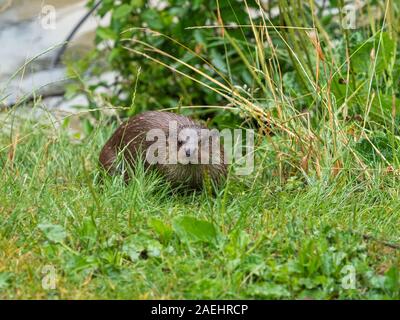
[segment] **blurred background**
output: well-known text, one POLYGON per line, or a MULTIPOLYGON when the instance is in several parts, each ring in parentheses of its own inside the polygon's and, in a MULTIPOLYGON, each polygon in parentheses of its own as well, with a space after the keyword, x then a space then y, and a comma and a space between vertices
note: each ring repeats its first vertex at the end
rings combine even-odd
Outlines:
MULTIPOLYGON (((70 106, 76 102, 66 102, 63 96, 65 91, 66 77, 65 66, 59 63, 55 65, 54 60, 62 45, 72 30, 86 14, 89 10, 86 5, 88 1, 76 0, 68 1, 12 0, 0 0, 0 39, 2 46, 0 53, 0 88, 4 88, 2 104, 9 106, 13 105, 23 97, 29 96, 35 92, 44 96, 44 104, 56 114, 65 110, 70 110, 70 106), (12 78, 13 74, 22 66, 24 71, 12 78)), ((77 58, 81 57, 94 47, 95 30, 101 23, 101 19, 91 14, 79 28, 67 47, 66 54, 70 54, 77 58)))
MULTIPOLYGON (((346 144, 347 138, 336 139, 338 132, 335 125, 355 133, 356 146, 370 162, 384 158, 388 162, 397 161, 397 126, 399 118, 395 110, 399 97, 399 55, 398 46, 399 18, 399 1, 365 1, 323 0, 302 2, 293 0, 247 1, 230 0, 208 1, 201 0, 189 1, 178 0, 162 1, 127 0, 119 1, 20 1, 2 0, 0 8, 0 39, 3 47, 0 53, 0 104, 3 111, 11 110, 14 117, 29 118, 61 124, 68 117, 67 127, 73 132, 88 135, 104 118, 111 122, 150 109, 176 109, 204 120, 217 127, 254 126, 266 132, 305 131, 307 150, 315 141, 311 137, 318 132, 329 132, 328 147, 335 140, 346 144), (379 147, 363 141, 366 127, 371 130, 371 138, 379 147), (288 119, 294 119, 296 129, 286 127, 288 119)), ((10 128, 10 113, 2 112, 3 128, 10 128)), ((305 156, 305 150, 296 150, 295 158, 305 156)), ((333 153, 339 152, 335 141, 333 153)))

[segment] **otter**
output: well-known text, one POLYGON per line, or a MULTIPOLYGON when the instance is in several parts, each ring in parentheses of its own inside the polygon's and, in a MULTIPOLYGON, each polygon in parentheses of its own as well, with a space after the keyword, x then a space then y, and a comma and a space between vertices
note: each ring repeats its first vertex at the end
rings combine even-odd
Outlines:
POLYGON ((208 128, 188 117, 170 112, 152 111, 147 111, 132 117, 118 127, 115 132, 106 143, 100 153, 99 162, 109 175, 123 174, 127 183, 131 177, 129 171, 122 172, 118 168, 118 154, 129 166, 134 167, 136 162, 140 159, 144 162, 144 168, 157 171, 174 186, 188 187, 192 189, 201 189, 208 176, 216 187, 222 183, 227 174, 227 167, 224 161, 224 154, 223 149, 220 145, 219 135, 215 135, 216 131, 208 128))

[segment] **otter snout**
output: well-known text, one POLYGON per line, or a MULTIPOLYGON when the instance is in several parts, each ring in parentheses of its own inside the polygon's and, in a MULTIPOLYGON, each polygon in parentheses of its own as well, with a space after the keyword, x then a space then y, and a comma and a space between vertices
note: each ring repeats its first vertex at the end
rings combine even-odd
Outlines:
POLYGON ((190 157, 192 153, 190 148, 185 148, 185 153, 187 157, 190 157))

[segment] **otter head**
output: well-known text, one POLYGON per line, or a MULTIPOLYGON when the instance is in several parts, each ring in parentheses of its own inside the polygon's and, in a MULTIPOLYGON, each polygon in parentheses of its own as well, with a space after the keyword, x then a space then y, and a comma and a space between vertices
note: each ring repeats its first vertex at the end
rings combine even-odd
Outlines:
POLYGON ((177 162, 182 165, 193 164, 199 164, 199 152, 201 148, 201 129, 196 127, 186 127, 180 129, 177 136, 177 162))
POLYGON ((193 127, 186 127, 179 130, 177 138, 177 159, 179 164, 185 165, 189 164, 193 165, 202 164, 200 165, 215 164, 221 164, 221 152, 219 134, 217 130, 211 130, 204 128, 197 127, 191 126, 193 127))
POLYGON ((177 185, 189 185, 196 188, 200 188, 205 175, 209 175, 215 181, 219 180, 219 176, 225 176, 225 166, 223 162, 223 152, 220 146, 219 134, 217 130, 210 130, 200 126, 193 125, 179 126, 170 128, 164 131, 164 136, 160 133, 156 142, 151 142, 147 149, 147 155, 153 155, 152 160, 158 160, 152 162, 166 177, 170 181, 177 185))

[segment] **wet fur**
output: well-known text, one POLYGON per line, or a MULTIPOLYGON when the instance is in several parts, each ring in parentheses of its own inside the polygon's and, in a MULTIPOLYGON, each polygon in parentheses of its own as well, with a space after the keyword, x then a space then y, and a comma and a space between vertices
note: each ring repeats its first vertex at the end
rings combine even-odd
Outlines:
MULTIPOLYGON (((177 121, 178 132, 185 128, 191 128, 199 131, 207 128, 188 117, 168 112, 149 111, 140 114, 131 118, 120 126, 104 146, 100 154, 99 160, 101 165, 110 175, 121 174, 117 167, 118 154, 121 154, 128 164, 133 167, 138 158, 145 159, 146 151, 154 142, 152 141, 146 141, 146 133, 152 129, 162 129, 168 138, 169 124, 170 121, 177 121)), ((144 159, 145 168, 157 170, 174 186, 186 186, 195 189, 201 189, 205 179, 209 179, 216 185, 220 184, 226 176, 227 170, 223 160, 224 156, 222 148, 218 148, 220 163, 216 164, 150 164, 144 159)), ((130 177, 128 171, 124 172, 125 180, 129 181, 130 177)))

